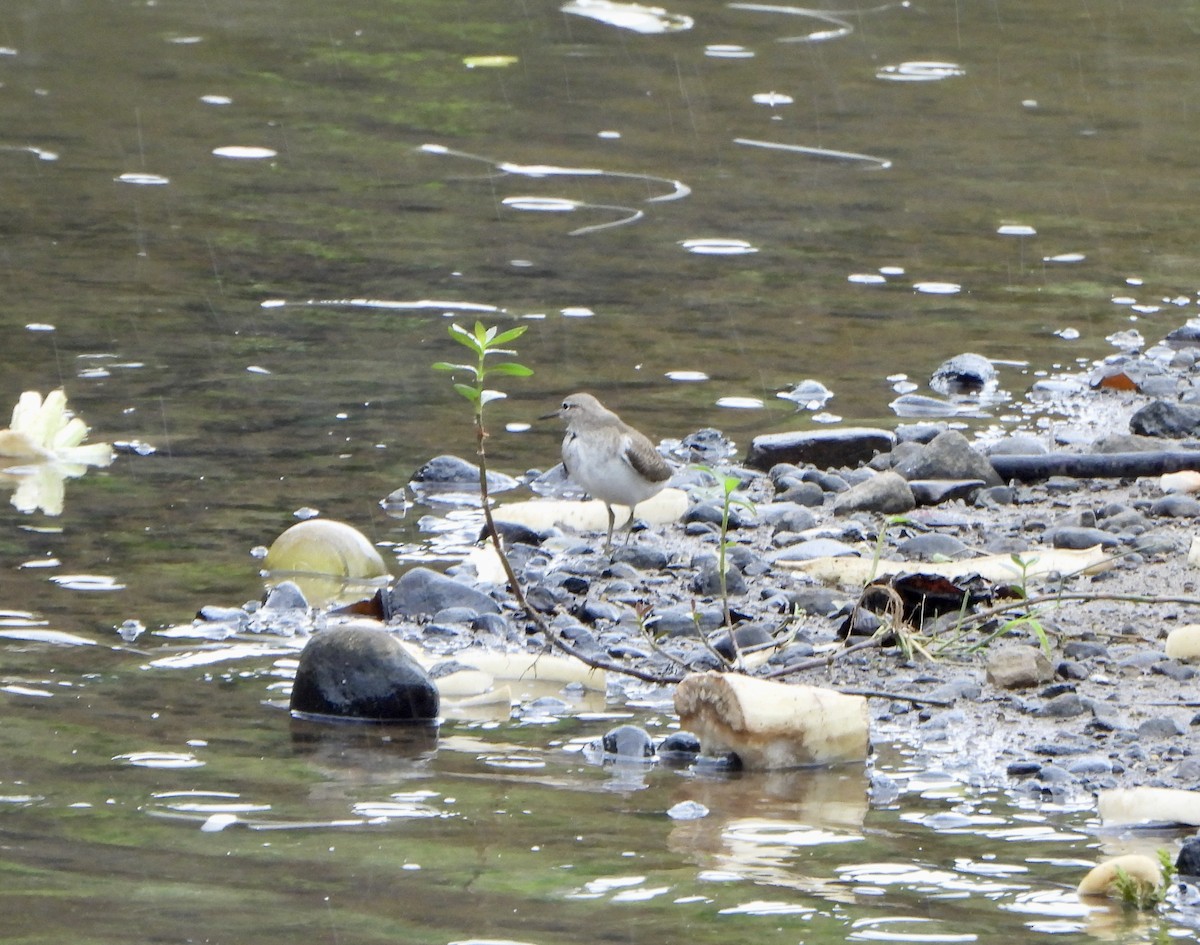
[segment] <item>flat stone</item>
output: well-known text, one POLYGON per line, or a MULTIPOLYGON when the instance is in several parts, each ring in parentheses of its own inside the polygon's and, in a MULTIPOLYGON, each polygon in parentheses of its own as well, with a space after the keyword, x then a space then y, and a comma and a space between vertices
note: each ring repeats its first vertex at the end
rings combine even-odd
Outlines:
POLYGON ((795 544, 775 552, 768 557, 772 561, 797 561, 810 560, 823 557, 858 556, 858 550, 843 542, 829 538, 817 538, 795 544))
POLYGON ((1086 713, 1088 709, 1079 695, 1073 691, 1056 696, 1049 700, 1036 710, 1037 715, 1053 718, 1065 718, 1077 716, 1086 713))
POLYGON ((952 536, 938 533, 927 533, 916 536, 901 543, 896 550, 907 560, 931 561, 937 559, 956 559, 970 557, 971 550, 960 540, 952 536))
POLYGON ((1109 531, 1097 528, 1065 526, 1049 530, 1045 537, 1053 547, 1063 549, 1082 550, 1099 545, 1106 548, 1114 547, 1121 544, 1120 539, 1109 531))
POLYGON ((889 451, 895 444, 895 436, 890 432, 879 428, 847 427, 834 430, 798 431, 759 435, 752 439, 745 463, 749 467, 765 471, 778 463, 810 464, 824 468, 861 465, 867 462, 877 453, 889 451))

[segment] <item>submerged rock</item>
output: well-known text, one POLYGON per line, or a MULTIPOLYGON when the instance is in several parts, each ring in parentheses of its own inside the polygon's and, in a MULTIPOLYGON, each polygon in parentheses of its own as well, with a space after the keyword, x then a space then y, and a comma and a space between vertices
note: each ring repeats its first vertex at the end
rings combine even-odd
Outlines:
POLYGON ((371 722, 431 722, 437 719, 439 710, 439 692, 426 672, 408 653, 394 636, 381 629, 358 627, 338 627, 316 633, 302 650, 290 701, 291 712, 303 717, 322 717, 371 722))
POLYGON ((932 372, 929 384, 930 388, 940 394, 951 396, 974 395, 991 390, 996 386, 997 378, 995 367, 989 359, 978 354, 964 353, 946 360, 932 372))

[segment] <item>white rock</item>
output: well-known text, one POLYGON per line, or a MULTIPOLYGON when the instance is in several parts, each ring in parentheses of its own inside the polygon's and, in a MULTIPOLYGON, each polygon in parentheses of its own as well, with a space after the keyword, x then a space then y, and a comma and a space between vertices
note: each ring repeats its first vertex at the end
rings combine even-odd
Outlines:
POLYGON ((737 674, 712 672, 687 676, 677 687, 674 700, 682 728, 697 735, 707 755, 735 752, 746 769, 777 769, 865 760, 869 749, 867 702, 864 698, 821 688, 757 679, 737 674))

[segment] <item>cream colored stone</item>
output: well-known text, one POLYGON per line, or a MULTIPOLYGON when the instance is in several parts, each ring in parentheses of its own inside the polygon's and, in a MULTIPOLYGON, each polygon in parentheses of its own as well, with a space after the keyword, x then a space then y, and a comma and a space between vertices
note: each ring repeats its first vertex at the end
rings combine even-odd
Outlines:
POLYGON ((1200 491, 1200 472, 1192 470, 1185 470, 1162 475, 1159 482, 1161 490, 1165 493, 1192 493, 1200 491))
POLYGON ((1128 854, 1107 860, 1092 868, 1079 884, 1077 891, 1080 896, 1106 896, 1112 898, 1119 897, 1115 883, 1121 870, 1133 880, 1147 890, 1156 889, 1164 882, 1160 865, 1155 859, 1143 854, 1128 854))
POLYGON ((1200 791, 1139 786, 1131 788, 1102 791, 1097 800, 1098 811, 1105 826, 1158 824, 1200 826, 1200 791))
POLYGON ((1168 658, 1184 661, 1193 661, 1200 660, 1200 624, 1188 624, 1173 629, 1168 635, 1165 645, 1165 651, 1168 658))
POLYGON ((752 678, 734 673, 691 674, 678 684, 674 700, 682 728, 699 737, 704 753, 711 755, 733 751, 748 769, 780 769, 865 760, 869 749, 868 708, 864 698, 821 688, 752 678))

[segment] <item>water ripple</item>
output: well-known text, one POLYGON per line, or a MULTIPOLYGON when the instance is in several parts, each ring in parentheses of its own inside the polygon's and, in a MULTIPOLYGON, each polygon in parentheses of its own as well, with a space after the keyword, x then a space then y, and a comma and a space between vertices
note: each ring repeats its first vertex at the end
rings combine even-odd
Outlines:
POLYGON ((967 74, 965 69, 955 63, 930 61, 914 61, 885 66, 877 70, 876 78, 887 81, 910 82, 921 82, 938 81, 967 74))
POLYGON ((756 139, 735 138, 734 143, 746 146, 782 151, 838 160, 862 162, 874 166, 878 169, 888 169, 892 167, 892 160, 862 153, 760 140, 756 139))

